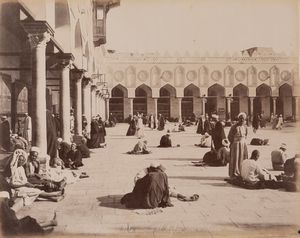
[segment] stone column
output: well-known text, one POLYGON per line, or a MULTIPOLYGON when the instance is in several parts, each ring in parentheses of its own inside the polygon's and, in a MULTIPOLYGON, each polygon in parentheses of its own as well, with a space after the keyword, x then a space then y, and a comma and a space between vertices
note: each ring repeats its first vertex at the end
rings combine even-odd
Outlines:
POLYGON ((133 98, 129 98, 130 108, 130 113, 133 117, 133 98))
POLYGON ((204 96, 202 99, 202 115, 206 116, 205 115, 206 113, 205 109, 205 105, 207 101, 207 100, 204 96))
POLYGON ((156 120, 158 117, 158 105, 157 107, 158 102, 158 98, 153 98, 154 100, 154 110, 155 116, 154 114, 156 120))
POLYGON ((253 112, 254 102, 253 104, 254 100, 254 97, 249 97, 250 106, 250 110, 251 122, 253 118, 253 112))
POLYGON ((96 92, 97 86, 93 85, 92 87, 91 85, 91 110, 92 116, 96 116, 96 92))
POLYGON ((277 97, 273 97, 272 100, 273 98, 273 114, 276 115, 276 107, 277 97))
POLYGON ((72 73, 73 78, 75 85, 75 135, 82 135, 82 81, 84 74, 85 71, 83 70, 74 70, 72 73))
POLYGON ((44 157, 47 153, 47 138, 46 115, 46 46, 54 32, 48 24, 44 21, 35 21, 31 22, 27 21, 28 22, 22 22, 21 24, 28 36, 32 52, 32 88, 30 89, 32 93, 32 126, 33 124, 32 133, 32 145, 40 147, 40 155, 44 157))
POLYGON ((231 103, 233 99, 231 98, 233 97, 228 97, 226 98, 227 106, 227 119, 230 120, 231 120, 231 103))
POLYGON ((295 113, 294 111, 296 121, 299 121, 300 117, 299 112, 299 97, 294 97, 295 101, 295 113))
POLYGON ((70 69, 71 63, 74 59, 73 55, 71 54, 62 54, 58 56, 58 57, 60 61, 61 74, 60 85, 60 130, 62 139, 67 142, 70 143, 71 136, 70 127, 70 107, 71 109, 70 102, 71 98, 70 97, 70 69))
POLYGON ((110 99, 109 98, 105 98, 105 119, 108 120, 109 118, 109 112, 110 114, 109 109, 109 101, 110 99))
POLYGON ((96 114, 98 115, 99 114, 100 116, 100 106, 101 108, 100 102, 100 98, 101 92, 102 91, 98 90, 96 92, 96 114))
POLYGON ((82 112, 85 116, 87 120, 87 123, 86 130, 89 134, 90 132, 90 126, 92 114, 91 111, 91 79, 89 78, 84 78, 82 82, 83 92, 83 103, 82 112))
POLYGON ((178 113, 179 115, 178 122, 182 122, 182 104, 181 106, 182 102, 182 98, 178 98, 178 113))

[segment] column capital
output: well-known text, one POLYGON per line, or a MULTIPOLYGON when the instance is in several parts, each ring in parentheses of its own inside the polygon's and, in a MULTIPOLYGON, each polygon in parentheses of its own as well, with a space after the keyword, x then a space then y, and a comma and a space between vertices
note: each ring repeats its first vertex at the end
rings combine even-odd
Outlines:
POLYGON ((84 76, 84 73, 87 72, 83 69, 74 69, 70 72, 72 73, 72 79, 78 82, 79 81, 81 81, 84 76))
POLYGON ((65 67, 71 66, 70 65, 75 58, 74 57, 72 53, 59 53, 57 56, 58 62, 59 60, 59 65, 64 68, 65 67))
POLYGON ((44 47, 46 47, 47 42, 49 42, 51 38, 54 34, 54 31, 49 24, 45 21, 29 21, 23 20, 25 21, 21 21, 21 25, 24 30, 28 35, 29 41, 31 48, 44 47))
POLYGON ((82 81, 83 88, 84 87, 85 87, 89 85, 91 86, 91 82, 92 82, 91 78, 84 77, 82 81))

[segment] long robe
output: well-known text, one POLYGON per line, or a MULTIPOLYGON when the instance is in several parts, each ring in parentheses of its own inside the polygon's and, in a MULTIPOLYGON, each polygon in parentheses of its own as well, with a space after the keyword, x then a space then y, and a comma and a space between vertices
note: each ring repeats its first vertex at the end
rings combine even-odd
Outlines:
POLYGON ((163 116, 161 116, 160 115, 159 120, 158 130, 162 131, 163 129, 164 131, 165 124, 165 120, 163 116))
POLYGON ((102 120, 99 120, 98 124, 99 128, 98 133, 99 138, 99 142, 100 144, 105 143, 105 141, 106 131, 105 126, 102 120))
POLYGON ((121 199, 121 203, 125 205, 128 208, 139 208, 143 209, 170 206, 171 204, 170 200, 169 193, 168 179, 166 174, 158 169, 156 169, 150 172, 142 178, 137 181, 134 188, 132 192, 127 194, 121 199))
POLYGON ((50 163, 52 166, 53 159, 57 157, 57 133, 55 121, 50 111, 47 110, 46 113, 47 134, 47 153, 50 157, 50 163))
POLYGON ((210 136, 212 132, 212 126, 209 120, 205 120, 204 123, 204 129, 203 134, 208 133, 210 136))
POLYGON ((217 152, 223 145, 222 144, 222 140, 226 138, 223 126, 221 122, 219 121, 217 121, 214 128, 212 132, 212 140, 214 147, 214 148, 217 152))
POLYGON ((134 118, 131 118, 130 122, 129 123, 129 127, 127 131, 126 136, 131 136, 135 135, 136 131, 136 122, 134 118))
POLYGON ((256 130, 258 129, 260 124, 260 120, 261 120, 259 115, 258 114, 254 116, 252 123, 252 127, 256 130))
POLYGON ((137 121, 137 126, 136 124, 137 132, 137 137, 140 138, 144 137, 144 127, 143 120, 140 116, 137 121))
POLYGON ((247 131, 247 127, 244 125, 234 124, 231 128, 228 135, 228 139, 230 142, 230 154, 229 171, 229 175, 231 178, 235 176, 240 176, 241 169, 241 165, 243 161, 243 160, 248 159, 248 153, 246 141, 247 131))
MULTIPOLYGON (((77 167, 83 166, 82 159, 82 155, 81 153, 78 149, 75 151, 72 150, 68 152, 67 156, 67 160, 72 160, 70 161, 74 162, 74 165, 77 167)), ((68 163, 67 166, 68 168, 68 163)))
POLYGON ((0 144, 5 150, 9 151, 10 147, 10 125, 8 121, 7 120, 3 121, 0 125, 0 144))
POLYGON ((91 130, 90 135, 91 133, 91 140, 90 138, 88 145, 89 143, 89 148, 99 148, 100 146, 99 130, 99 126, 97 121, 96 120, 92 120, 91 125, 91 130))
POLYGON ((204 132, 205 134, 203 126, 203 122, 202 118, 199 118, 198 122, 197 129, 196 133, 198 134, 202 134, 203 136, 204 132))

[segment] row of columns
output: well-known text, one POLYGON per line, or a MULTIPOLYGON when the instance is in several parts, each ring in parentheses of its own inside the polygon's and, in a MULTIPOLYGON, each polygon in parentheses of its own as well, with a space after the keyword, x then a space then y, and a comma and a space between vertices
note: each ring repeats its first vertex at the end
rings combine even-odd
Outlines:
MULTIPOLYGON (((32 86, 31 90, 32 94, 32 102, 31 115, 33 127, 32 130, 32 145, 40 147, 41 156, 46 156, 47 151, 46 100, 46 47, 54 33, 50 26, 44 21, 35 21, 33 22, 23 22, 22 25, 25 31, 28 35, 29 42, 31 47, 32 63, 32 86)), ((91 80, 84 77, 85 70, 78 70, 78 69, 70 71, 74 56, 70 53, 61 53, 58 57, 60 73, 60 127, 61 136, 64 141, 70 142, 71 137, 70 126, 71 122, 70 110, 71 106, 70 83, 70 73, 74 82, 75 106, 74 104, 75 114, 75 134, 80 136, 82 133, 82 115, 84 114, 88 121, 88 129, 89 131, 92 114, 95 115, 99 113, 100 101, 99 103, 100 96, 96 86, 91 86, 91 80)))
MULTIPOLYGON (((231 97, 226 97, 227 109, 227 115, 230 117, 227 119, 232 119, 230 118, 231 112, 231 104, 233 100, 233 98, 231 97)), ((181 101, 182 103, 182 98, 179 97, 178 100, 178 106, 179 122, 183 121, 182 120, 182 116, 181 118, 182 112, 182 106, 181 101)), ((255 97, 249 97, 250 109, 250 115, 253 116, 254 101, 255 97)), ((299 109, 298 97, 294 97, 295 99, 295 115, 299 115, 298 111, 299 109)), ((154 100, 154 111, 155 115, 158 115, 158 108, 157 106, 158 102, 158 98, 153 98, 154 100)), ((207 100, 206 98, 202 98, 202 114, 204 115, 206 114, 205 107, 207 100)), ((129 98, 130 110, 130 114, 133 115, 133 98, 129 98)), ((278 97, 272 97, 273 101, 273 112, 276 112, 276 104, 278 97)))

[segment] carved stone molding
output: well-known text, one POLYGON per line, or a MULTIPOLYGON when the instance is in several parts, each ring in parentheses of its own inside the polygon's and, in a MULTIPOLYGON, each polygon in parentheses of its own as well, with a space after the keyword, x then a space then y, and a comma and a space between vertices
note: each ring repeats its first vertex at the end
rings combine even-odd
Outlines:
POLYGON ((236 80, 240 82, 244 81, 246 77, 246 73, 244 71, 240 70, 236 72, 235 75, 236 80))
POLYGON ((263 70, 258 73, 258 78, 262 81, 264 81, 268 79, 269 77, 269 75, 267 71, 265 70, 263 70))
POLYGON ((188 79, 186 80, 193 81, 197 79, 197 75, 196 71, 192 70, 190 71, 188 71, 186 76, 187 78, 188 79))
POLYGON ((222 73, 220 71, 216 70, 212 72, 211 75, 212 80, 217 81, 219 81, 222 77, 222 73))

